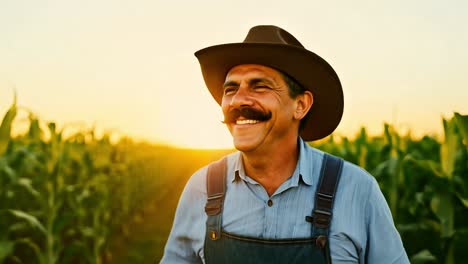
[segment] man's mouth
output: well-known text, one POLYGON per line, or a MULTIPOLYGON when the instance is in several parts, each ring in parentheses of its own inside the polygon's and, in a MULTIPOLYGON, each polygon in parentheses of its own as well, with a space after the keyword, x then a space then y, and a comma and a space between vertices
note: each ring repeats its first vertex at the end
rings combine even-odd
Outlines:
POLYGON ((255 124, 261 121, 248 119, 240 120, 239 119, 234 122, 238 125, 251 124, 255 124))

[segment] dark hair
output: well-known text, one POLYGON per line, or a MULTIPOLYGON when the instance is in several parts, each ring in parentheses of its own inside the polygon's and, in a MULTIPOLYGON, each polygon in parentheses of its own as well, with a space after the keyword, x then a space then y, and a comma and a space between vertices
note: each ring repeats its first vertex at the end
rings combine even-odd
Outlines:
MULTIPOLYGON (((304 94, 307 90, 297 81, 286 73, 279 71, 283 78, 289 89, 289 94, 291 98, 295 98, 299 95, 304 94)), ((299 132, 304 128, 305 124, 309 118, 310 116, 311 110, 309 110, 307 114, 301 119, 299 127, 299 132)))

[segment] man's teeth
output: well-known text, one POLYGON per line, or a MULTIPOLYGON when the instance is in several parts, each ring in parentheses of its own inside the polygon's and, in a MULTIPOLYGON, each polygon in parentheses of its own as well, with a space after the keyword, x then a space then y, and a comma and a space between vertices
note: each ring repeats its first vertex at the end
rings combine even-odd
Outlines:
POLYGON ((238 125, 249 124, 255 124, 259 122, 258 120, 236 120, 236 124, 238 125))

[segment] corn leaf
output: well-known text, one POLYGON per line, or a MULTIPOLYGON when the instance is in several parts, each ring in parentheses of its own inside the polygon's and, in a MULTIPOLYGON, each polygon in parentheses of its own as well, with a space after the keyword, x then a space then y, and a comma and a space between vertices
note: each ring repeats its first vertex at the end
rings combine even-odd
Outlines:
POLYGON ((456 123, 460 132, 463 137, 465 141, 465 143, 468 147, 468 115, 461 115, 458 113, 454 113, 456 123))
POLYGON ((432 255, 430 251, 426 249, 419 252, 411 257, 411 263, 416 264, 433 263, 437 263, 437 260, 434 255, 432 255))
POLYGON ((443 119, 443 123, 445 138, 444 142, 441 145, 440 154, 442 169, 444 173, 448 178, 452 177, 455 166, 457 150, 459 149, 460 141, 460 137, 458 134, 457 127, 455 123, 455 118, 449 120, 443 119))
POLYGON ((40 140, 42 131, 41 131, 39 123, 39 120, 31 113, 29 117, 30 121, 29 135, 30 139, 36 140, 36 141, 40 140))
POLYGON ((451 237, 454 233, 454 209, 453 200, 451 194, 445 193, 437 193, 431 200, 431 209, 436 215, 439 219, 441 223, 441 236, 445 238, 451 237))
POLYGON ((466 208, 468 208, 468 198, 462 197, 464 196, 459 193, 457 193, 457 196, 462 203, 465 207, 466 208))
POLYGON ((11 168, 7 162, 7 160, 2 158, 0 158, 0 174, 3 174, 7 176, 10 181, 14 181, 16 177, 16 171, 11 168))
POLYGON ((37 262, 34 263, 44 263, 44 261, 42 259, 41 250, 39 246, 29 238, 23 238, 15 241, 15 243, 16 245, 21 244, 26 246, 30 248, 34 253, 37 259, 37 262))
POLYGON ((27 178, 20 178, 17 183, 20 186, 24 188, 31 194, 35 197, 39 197, 40 199, 40 194, 32 185, 32 180, 27 178))
POLYGON ((15 93, 14 100, 14 101, 12 105, 5 115, 0 126, 0 157, 6 151, 11 135, 11 126, 17 112, 16 99, 16 95, 15 93))
POLYGON ((25 212, 18 210, 10 210, 12 209, 8 210, 12 215, 19 219, 24 220, 33 227, 38 229, 39 230, 44 234, 47 234, 47 232, 43 225, 42 225, 36 217, 29 214, 25 212))
POLYGON ((445 175, 440 164, 437 162, 430 160, 418 160, 413 158, 409 156, 408 156, 404 159, 410 162, 420 168, 432 172, 433 175, 435 175, 439 177, 445 177, 445 175))

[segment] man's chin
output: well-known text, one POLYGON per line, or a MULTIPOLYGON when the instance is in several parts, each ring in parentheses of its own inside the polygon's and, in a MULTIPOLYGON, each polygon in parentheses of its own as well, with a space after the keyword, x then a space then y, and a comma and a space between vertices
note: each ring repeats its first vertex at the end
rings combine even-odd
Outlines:
POLYGON ((245 152, 249 152, 255 149, 256 149, 257 145, 255 141, 251 140, 242 140, 234 138, 233 141, 234 146, 238 151, 245 152))

